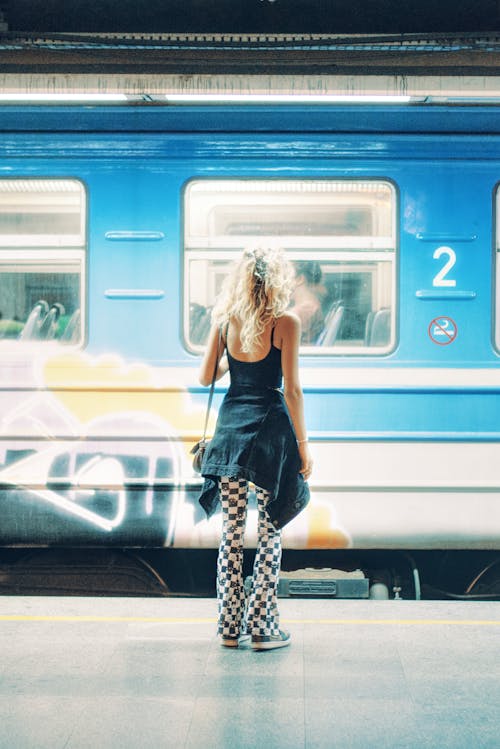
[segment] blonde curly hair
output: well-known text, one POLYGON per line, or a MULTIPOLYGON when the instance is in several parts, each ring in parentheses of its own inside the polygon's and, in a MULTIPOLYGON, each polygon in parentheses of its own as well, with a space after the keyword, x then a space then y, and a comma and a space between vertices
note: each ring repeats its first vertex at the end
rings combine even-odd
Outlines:
POLYGON ((221 295, 212 312, 212 320, 214 324, 221 325, 227 324, 232 317, 237 318, 241 323, 241 351, 247 353, 252 353, 260 341, 265 327, 271 320, 280 317, 288 307, 293 287, 294 271, 283 250, 275 248, 257 248, 245 250, 224 281, 221 295))

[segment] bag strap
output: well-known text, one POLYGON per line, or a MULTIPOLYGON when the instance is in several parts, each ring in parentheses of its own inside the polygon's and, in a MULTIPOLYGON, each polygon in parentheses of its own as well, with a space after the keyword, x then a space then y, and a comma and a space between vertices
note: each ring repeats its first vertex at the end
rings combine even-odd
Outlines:
POLYGON ((217 352, 213 374, 210 389, 203 432, 202 442, 205 442, 208 423, 214 392, 214 388, 215 384, 217 371, 219 363, 219 353, 222 336, 222 330, 219 326, 219 331, 217 348, 217 352))

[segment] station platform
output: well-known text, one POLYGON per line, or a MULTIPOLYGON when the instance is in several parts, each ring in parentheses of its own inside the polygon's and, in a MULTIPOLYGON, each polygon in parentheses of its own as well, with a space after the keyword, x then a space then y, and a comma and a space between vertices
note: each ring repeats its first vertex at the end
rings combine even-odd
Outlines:
POLYGON ((282 625, 292 632, 292 646, 270 652, 254 652, 250 648, 222 649, 215 635, 215 599, 189 599, 5 597, 0 598, 0 748, 5 749, 156 749, 163 747, 194 749, 334 749, 498 749, 500 745, 500 603, 280 599, 282 625))

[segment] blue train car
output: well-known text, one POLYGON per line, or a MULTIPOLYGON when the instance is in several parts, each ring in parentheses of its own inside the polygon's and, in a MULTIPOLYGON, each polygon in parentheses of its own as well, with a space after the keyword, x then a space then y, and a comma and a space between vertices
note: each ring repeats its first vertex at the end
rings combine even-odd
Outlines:
MULTIPOLYGON (((196 503, 200 480, 192 472, 189 451, 202 429, 206 391, 197 384, 197 372, 213 304, 230 262, 247 246, 278 244, 286 249, 297 270, 297 293, 293 303, 303 320, 301 371, 314 464, 311 506, 284 531, 284 548, 300 550, 484 550, 497 560, 500 547, 500 300, 499 289, 500 131, 497 106, 489 104, 241 104, 3 105, 0 111, 0 539, 1 547, 76 546, 203 549, 217 547, 220 517, 207 521, 196 503)), ((212 425, 227 383, 217 386, 212 425)), ((248 544, 253 546, 255 529, 250 522, 248 544)))

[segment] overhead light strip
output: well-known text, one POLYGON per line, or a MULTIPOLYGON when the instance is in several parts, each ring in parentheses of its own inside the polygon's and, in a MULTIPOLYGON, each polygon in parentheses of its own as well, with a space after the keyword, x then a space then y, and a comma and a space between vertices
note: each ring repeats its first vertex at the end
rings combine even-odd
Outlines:
POLYGON ((4 102, 41 103, 88 103, 86 102, 101 103, 127 102, 129 98, 127 94, 116 93, 112 94, 92 93, 44 93, 0 93, 0 102, 4 102))
POLYGON ((129 95, 124 93, 109 94, 96 93, 0 93, 0 102, 13 103, 123 103, 194 104, 223 104, 227 103, 238 104, 291 104, 366 103, 399 104, 411 102, 415 97, 399 95, 342 95, 320 94, 315 95, 303 94, 160 94, 129 95))
POLYGON ((92 92, 88 93, 14 92, 9 93, 1 92, 0 103, 13 104, 17 103, 30 104, 98 104, 171 105, 222 105, 226 104, 243 105, 274 105, 285 104, 289 105, 360 104, 395 104, 462 105, 484 104, 496 105, 500 104, 500 96, 479 94, 466 96, 452 95, 439 96, 435 95, 426 95, 340 94, 281 94, 251 93, 247 94, 213 93, 141 93, 137 94, 92 92))
POLYGON ((340 103, 407 103, 411 100, 411 96, 395 95, 345 95, 323 94, 175 94, 171 95, 167 94, 164 99, 169 103, 179 104, 186 103, 261 103, 265 104, 274 103, 284 103, 289 104, 300 103, 309 104, 340 103))

